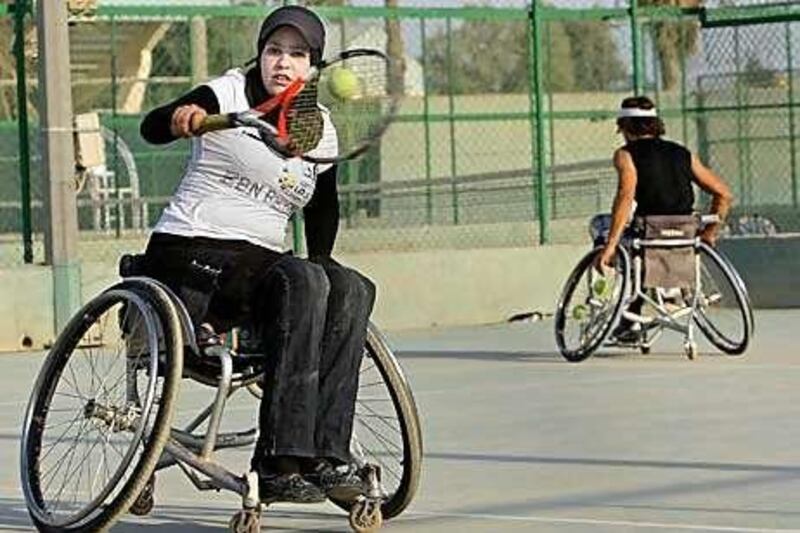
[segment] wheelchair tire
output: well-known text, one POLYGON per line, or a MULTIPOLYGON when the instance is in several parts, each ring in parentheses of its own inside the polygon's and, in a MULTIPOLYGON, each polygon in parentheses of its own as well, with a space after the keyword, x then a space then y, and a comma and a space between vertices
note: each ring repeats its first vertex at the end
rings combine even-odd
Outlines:
POLYGON ((700 243, 698 250, 701 263, 701 288, 703 296, 700 306, 694 316, 695 323, 705 336, 716 348, 729 355, 740 355, 744 353, 753 334, 754 322, 752 308, 745 284, 729 261, 714 248, 704 243, 700 243), (731 333, 730 328, 723 326, 721 318, 726 315, 730 324, 735 324, 736 333, 731 333), (720 309, 717 320, 711 310, 713 305, 715 309, 720 309), (702 285, 714 285, 712 294, 702 285), (719 305, 715 305, 719 300, 723 300, 719 305), (723 310, 724 306, 731 306, 723 310))
POLYGON ((630 280, 630 259, 626 250, 619 246, 614 269, 617 274, 617 278, 611 299, 606 301, 598 318, 604 321, 599 324, 594 324, 595 319, 591 317, 595 306, 587 295, 582 303, 573 301, 578 296, 578 290, 586 275, 590 286, 595 271, 593 266, 597 256, 602 252, 602 247, 597 247, 585 255, 571 273, 565 285, 557 305, 555 316, 555 335, 558 348, 565 359, 571 362, 580 362, 586 359, 600 347, 619 320, 630 280), (582 315, 589 314, 591 323, 589 324, 590 334, 584 339, 583 324, 581 328, 580 340, 575 347, 570 345, 567 330, 568 322, 572 319, 581 322, 586 321, 576 315, 580 309, 582 315))
MULTIPOLYGON (((390 519, 400 514, 411 502, 418 488, 421 472, 423 447, 418 412, 410 387, 396 358, 376 327, 371 324, 368 330, 364 358, 362 362, 354 425, 356 435, 362 434, 371 438, 358 441, 364 451, 365 459, 381 467, 381 475, 384 488, 389 482, 388 495, 382 502, 381 511, 384 519, 390 519), (397 418, 391 423, 384 414, 388 407, 397 418), (367 444, 368 439, 375 446, 382 446, 383 450, 376 450, 367 444), (389 430, 388 435, 380 431, 389 430)), ((341 508, 349 512, 354 502, 331 500, 341 508)))
POLYGON ((35 526, 45 532, 84 532, 105 530, 126 512, 148 482, 170 434, 172 413, 181 379, 183 342, 180 320, 168 295, 153 283, 139 280, 122 282, 106 290, 82 307, 60 334, 46 358, 36 380, 26 412, 21 443, 21 483, 28 510, 35 526), (113 382, 108 376, 118 367, 123 376, 113 382), (63 445, 60 460, 47 456, 63 445), (73 407, 60 409, 56 403, 60 397, 73 407), (76 424, 78 428, 74 439, 66 436, 76 424), (60 471, 65 480, 53 483, 60 471), (117 328, 109 333, 102 329, 110 325, 117 328), (100 376, 103 366, 109 375, 100 376), (64 422, 57 422, 64 412, 64 422))

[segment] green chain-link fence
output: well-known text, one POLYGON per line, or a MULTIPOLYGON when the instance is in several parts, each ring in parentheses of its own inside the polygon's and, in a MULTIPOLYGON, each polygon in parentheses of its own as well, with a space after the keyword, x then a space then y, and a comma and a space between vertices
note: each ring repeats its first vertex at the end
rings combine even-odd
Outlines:
MULTIPOLYGON (((798 230, 798 64, 800 60, 800 6, 787 2, 700 1, 627 1, 534 3, 506 1, 456 8, 452 2, 404 2, 401 6, 319 7, 329 24, 329 50, 359 46, 385 48, 389 32, 402 40, 406 90, 399 118, 375 150, 340 169, 342 221, 338 251, 515 246, 586 241, 586 219, 610 208, 616 180, 609 158, 621 141, 615 133, 614 113, 622 98, 636 92, 653 96, 666 120, 667 135, 694 150, 729 181, 737 197, 731 232, 772 231, 798 230)), ((102 1, 92 19, 75 18, 70 29, 74 113, 98 113, 100 128, 83 127, 84 142, 100 142, 104 150, 80 178, 79 210, 83 259, 112 258, 123 249, 139 248, 179 180, 189 151, 186 141, 159 148, 146 144, 137 133, 142 114, 206 79, 242 64, 253 55, 255 32, 268 7, 242 4, 219 6, 149 2, 134 6, 102 1)), ((23 219, 12 13, 0 4, 3 41, 0 51, 0 266, 23 261, 23 219)), ((33 27, 29 16, 21 33, 26 40, 33 260, 42 260, 43 185, 39 168, 33 27)))

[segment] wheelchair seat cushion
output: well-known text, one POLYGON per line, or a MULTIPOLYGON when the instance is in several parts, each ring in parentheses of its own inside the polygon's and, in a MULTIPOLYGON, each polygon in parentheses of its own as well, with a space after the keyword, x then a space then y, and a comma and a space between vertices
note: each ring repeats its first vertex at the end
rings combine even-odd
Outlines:
MULTIPOLYGON (((643 255, 644 264, 642 286, 647 288, 660 287, 676 287, 687 288, 695 285, 695 250, 693 245, 677 246, 645 247, 643 255)), ((692 239, 696 236, 698 228, 697 218, 693 215, 652 215, 639 218, 639 223, 644 240, 659 240, 663 241, 692 239)))

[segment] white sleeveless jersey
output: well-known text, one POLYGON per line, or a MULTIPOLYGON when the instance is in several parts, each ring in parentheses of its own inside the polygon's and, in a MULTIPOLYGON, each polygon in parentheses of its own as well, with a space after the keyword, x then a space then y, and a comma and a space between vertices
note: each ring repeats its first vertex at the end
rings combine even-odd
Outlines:
MULTIPOLYGON (((192 139, 192 152, 180 184, 154 229, 158 232, 194 237, 198 236, 229 240, 243 240, 280 252, 285 251, 286 232, 290 215, 307 204, 315 188, 317 175, 331 166, 307 163, 300 158, 286 159, 276 154, 258 139, 258 132, 253 128, 238 128, 209 133, 192 139)), ((241 70, 234 69, 207 83, 217 97, 221 113, 246 111, 249 107, 245 92, 245 76, 241 70)), ((319 146, 337 146, 335 129, 326 110, 322 108, 324 121, 323 140, 319 146)), ((334 157, 336 153, 316 154, 334 157)))

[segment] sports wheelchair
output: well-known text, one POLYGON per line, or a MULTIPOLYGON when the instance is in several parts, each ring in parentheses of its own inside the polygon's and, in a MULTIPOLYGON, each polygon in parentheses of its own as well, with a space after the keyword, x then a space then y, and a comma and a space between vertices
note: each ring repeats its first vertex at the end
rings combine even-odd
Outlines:
POLYGON ((690 360, 697 356, 694 325, 718 349, 729 355, 743 354, 752 336, 754 324, 752 310, 745 284, 729 261, 717 250, 701 240, 697 235, 699 228, 718 221, 716 215, 656 216, 636 218, 628 228, 618 248, 612 268, 606 272, 599 272, 594 265, 610 230, 610 215, 596 215, 590 223, 590 231, 595 247, 581 259, 565 283, 555 314, 555 337, 560 352, 570 362, 581 362, 602 346, 619 346, 637 349, 646 354, 664 331, 670 329, 683 334, 683 350, 690 360))
MULTIPOLYGON (((71 319, 50 350, 37 377, 26 412, 21 443, 21 483, 29 514, 40 532, 79 532, 106 530, 128 511, 136 515, 147 515, 154 506, 155 472, 176 464, 199 490, 230 490, 242 496, 242 507, 229 522, 231 532, 252 533, 260 531, 262 503, 258 493, 258 476, 254 471, 238 476, 215 461, 215 450, 253 445, 258 434, 255 428, 225 434, 219 430, 227 399, 242 389, 259 398, 265 355, 257 352, 258 342, 199 347, 186 307, 169 288, 154 279, 136 275, 137 256, 125 256, 120 264, 121 281, 91 300, 71 319), (185 377, 217 389, 212 402, 182 429, 171 426, 181 380, 185 377)), ((331 501, 347 512, 354 532, 376 531, 385 519, 395 517, 409 505, 418 487, 422 457, 420 424, 412 393, 397 360, 376 327, 370 323, 360 373, 351 452, 365 485, 361 495, 350 501, 331 501)))

